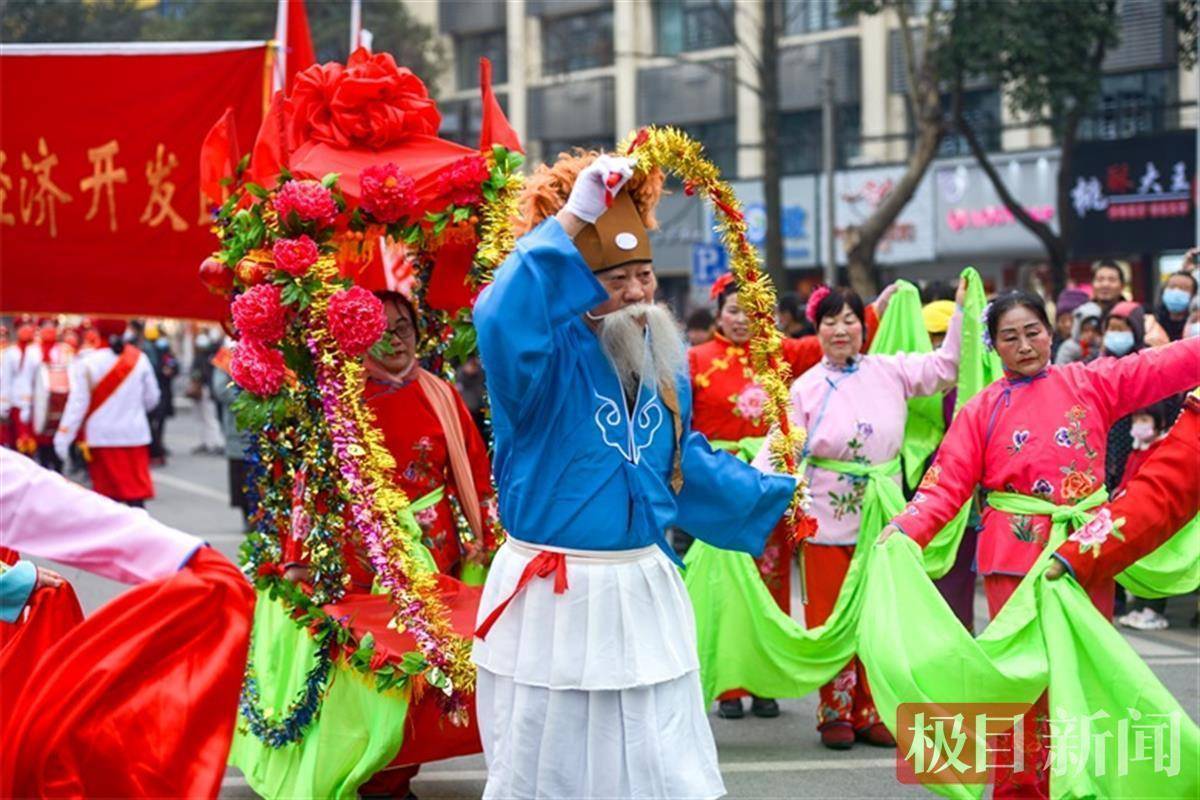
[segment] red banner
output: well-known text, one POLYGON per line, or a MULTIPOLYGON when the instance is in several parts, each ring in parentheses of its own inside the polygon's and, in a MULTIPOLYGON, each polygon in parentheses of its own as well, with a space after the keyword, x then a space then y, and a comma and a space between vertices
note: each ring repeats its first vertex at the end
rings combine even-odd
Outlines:
POLYGON ((179 45, 167 49, 116 45, 123 50, 89 51, 88 47, 0 56, 0 107, 5 111, 0 133, 0 311, 7 313, 72 313, 129 316, 163 316, 215 320, 224 314, 223 302, 207 293, 196 277, 199 264, 216 246, 208 210, 200 195, 199 154, 208 129, 231 107, 241 152, 249 148, 260 123, 264 101, 267 45, 179 45))

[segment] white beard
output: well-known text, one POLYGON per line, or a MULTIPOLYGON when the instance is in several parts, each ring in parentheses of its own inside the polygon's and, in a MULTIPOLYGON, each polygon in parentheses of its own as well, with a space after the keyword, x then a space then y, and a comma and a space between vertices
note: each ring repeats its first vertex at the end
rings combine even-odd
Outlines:
POLYGON ((599 336, 601 347, 616 370, 625 390, 630 393, 637 392, 642 379, 653 379, 656 386, 673 386, 684 368, 686 352, 680 330, 668 308, 664 305, 640 303, 628 306, 599 318, 599 336))

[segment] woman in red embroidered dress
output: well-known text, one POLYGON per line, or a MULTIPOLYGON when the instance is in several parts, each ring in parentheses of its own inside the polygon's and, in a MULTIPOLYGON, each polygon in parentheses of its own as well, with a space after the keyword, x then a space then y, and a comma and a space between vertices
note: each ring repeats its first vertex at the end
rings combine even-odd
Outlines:
MULTIPOLYGON (((1143 351, 1121 359, 1103 358, 1087 363, 1050 366, 1051 328, 1040 297, 1015 291, 992 302, 986 316, 987 330, 1004 365, 1006 377, 982 391, 963 407, 948 431, 935 460, 905 511, 881 535, 881 541, 898 528, 925 546, 957 512, 978 485, 988 492, 1020 493, 1070 507, 1104 488, 1107 432, 1113 422, 1139 408, 1200 384, 1200 340, 1190 340, 1143 351)), ((977 551, 978 572, 983 576, 990 616, 995 617, 1047 544, 1051 525, 1049 517, 1011 514, 989 505, 985 507, 977 551)), ((1036 740, 1039 722, 1046 729, 1044 695, 1026 722, 1026 772, 996 774, 996 797, 1047 796, 1046 750, 1036 740)), ((1107 616, 1112 616, 1113 588, 1111 580, 1089 588, 1094 604, 1107 616)))

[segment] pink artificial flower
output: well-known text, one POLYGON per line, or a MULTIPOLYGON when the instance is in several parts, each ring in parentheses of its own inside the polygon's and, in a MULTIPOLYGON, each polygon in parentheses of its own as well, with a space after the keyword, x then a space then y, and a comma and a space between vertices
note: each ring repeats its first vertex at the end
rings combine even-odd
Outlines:
POLYGON ((279 286, 271 284, 262 284, 252 287, 235 299, 230 307, 235 326, 243 339, 269 344, 277 342, 283 337, 287 326, 287 313, 282 301, 282 294, 279 286))
POLYGON ((332 225, 338 212, 332 193, 319 182, 314 180, 289 180, 278 190, 272 205, 282 221, 286 221, 291 213, 295 212, 297 218, 302 222, 312 222, 321 227, 332 225))
POLYGON ((849 692, 857 685, 857 676, 854 669, 845 669, 837 675, 834 681, 834 690, 841 692, 849 692))
POLYGON ((828 286, 820 286, 812 291, 806 305, 806 317, 814 326, 819 325, 820 320, 815 319, 816 315, 817 309, 821 302, 829 295, 831 290, 828 286))
POLYGON ((374 165, 362 171, 360 178, 362 190, 361 207, 376 221, 385 224, 391 224, 406 218, 412 218, 418 215, 420 202, 413 179, 402 172, 396 164, 391 162, 381 165, 374 165))
POLYGON ((315 242, 305 234, 293 239, 280 239, 275 242, 272 249, 273 258, 276 267, 294 277, 302 277, 316 261, 319 255, 319 251, 315 242))
POLYGON ((285 375, 285 366, 282 354, 277 350, 252 340, 239 341, 234 350, 230 368, 231 377, 243 389, 260 397, 274 396, 282 386, 285 375))
POLYGON ((482 199, 482 184, 490 178, 490 171, 486 159, 481 156, 473 155, 460 159, 439 174, 437 188, 438 195, 447 199, 450 204, 458 206, 468 206, 478 204, 482 199))
POLYGON ((328 309, 329 331, 343 352, 353 358, 365 353, 383 336, 387 323, 383 303, 370 292, 358 285, 335 293, 330 299, 328 309))

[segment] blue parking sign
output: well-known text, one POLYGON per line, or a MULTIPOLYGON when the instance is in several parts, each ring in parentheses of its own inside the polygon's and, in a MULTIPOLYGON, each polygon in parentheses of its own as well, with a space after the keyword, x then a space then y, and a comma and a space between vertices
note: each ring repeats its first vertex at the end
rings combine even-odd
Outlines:
POLYGON ((727 270, 728 259, 726 250, 721 244, 701 243, 693 244, 692 255, 692 284, 705 286, 710 285, 727 270))

